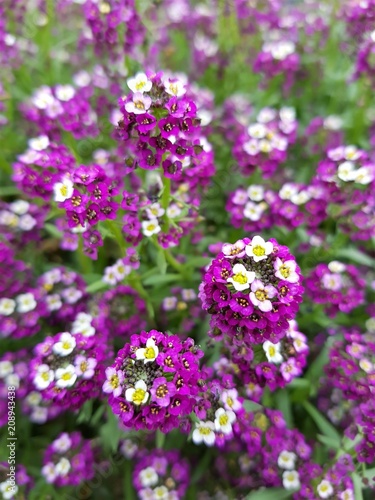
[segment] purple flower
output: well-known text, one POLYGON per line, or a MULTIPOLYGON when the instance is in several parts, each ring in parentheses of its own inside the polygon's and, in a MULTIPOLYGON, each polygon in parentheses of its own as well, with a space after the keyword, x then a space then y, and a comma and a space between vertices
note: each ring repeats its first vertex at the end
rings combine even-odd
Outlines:
POLYGON ((153 385, 151 389, 152 400, 156 402, 159 406, 164 407, 169 406, 171 398, 175 395, 176 391, 175 385, 171 382, 167 382, 166 377, 160 377, 155 379, 153 385))

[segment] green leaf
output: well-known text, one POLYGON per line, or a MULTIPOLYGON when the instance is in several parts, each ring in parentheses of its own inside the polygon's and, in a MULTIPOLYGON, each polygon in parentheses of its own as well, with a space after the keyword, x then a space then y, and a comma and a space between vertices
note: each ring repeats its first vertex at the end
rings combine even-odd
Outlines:
POLYGON ((157 255, 156 262, 157 265, 161 274, 164 275, 165 275, 167 268, 167 263, 165 255, 165 252, 163 248, 159 248, 157 255))
POLYGON ((340 449, 340 444, 338 447, 337 444, 337 440, 333 438, 319 434, 318 433, 317 437, 320 442, 328 447, 336 450, 340 449))
POLYGON ((49 223, 45 223, 44 226, 44 227, 49 234, 54 237, 58 239, 61 239, 62 237, 62 232, 57 229, 54 225, 49 223))
POLYGON ((261 410, 264 407, 258 403, 257 403, 254 401, 249 400, 245 400, 243 403, 243 407, 244 407, 246 411, 253 412, 261 410))
POLYGON ((361 478, 357 473, 352 473, 351 477, 352 477, 354 488, 354 496, 355 500, 363 500, 362 490, 363 486, 361 478))
POLYGON ((117 417, 112 413, 111 409, 107 408, 107 422, 101 426, 100 431, 99 431, 102 439, 103 447, 114 453, 118 449, 118 444, 122 434, 117 417))
POLYGON ((249 494, 246 498, 246 500, 282 500, 286 499, 291 498, 294 491, 288 490, 283 489, 285 488, 268 488, 266 489, 261 489, 253 492, 249 494))
POLYGON ((284 389, 285 390, 280 390, 275 394, 276 406, 282 413, 287 424, 289 428, 293 427, 293 419, 291 405, 288 392, 284 389))
POLYGON ((179 281, 181 281, 181 276, 178 274, 167 273, 169 274, 157 275, 151 276, 143 281, 144 285, 160 285, 174 282, 179 281))
POLYGON ((77 419, 77 424, 90 421, 92 414, 93 404, 93 400, 89 400, 84 403, 84 404, 80 410, 77 419))
POLYGON ((317 426, 323 435, 331 439, 331 443, 335 442, 337 448, 340 448, 341 437, 337 430, 333 426, 313 405, 306 401, 302 404, 305 409, 314 421, 317 426))
POLYGON ((357 249, 353 247, 343 248, 337 251, 337 257, 344 257, 358 264, 367 266, 371 267, 375 267, 375 260, 366 254, 357 249))
POLYGON ((187 261, 184 265, 184 267, 195 267, 199 268, 204 267, 211 262, 212 259, 208 257, 197 256, 196 257, 192 257, 192 258, 187 260, 187 261))
POLYGON ((101 279, 93 283, 92 283, 86 287, 86 292, 89 293, 95 293, 99 291, 104 290, 108 288, 108 284, 104 282, 102 278, 101 279))

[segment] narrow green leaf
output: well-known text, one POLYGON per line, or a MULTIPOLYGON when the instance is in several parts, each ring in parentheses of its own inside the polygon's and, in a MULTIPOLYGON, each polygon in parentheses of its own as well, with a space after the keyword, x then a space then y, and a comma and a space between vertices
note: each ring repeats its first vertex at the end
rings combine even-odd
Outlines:
POLYGON ((365 265, 371 267, 375 267, 375 260, 366 254, 357 249, 353 247, 343 248, 339 249, 337 253, 337 257, 345 257, 353 262, 361 265, 365 265))
POLYGON ((363 500, 363 496, 362 491, 363 486, 361 478, 357 473, 352 473, 351 477, 352 477, 354 488, 354 496, 355 500, 363 500))
POLYGON ((313 405, 306 401, 302 404, 305 409, 314 421, 317 426, 324 436, 331 438, 333 444, 334 440, 338 449, 339 447, 340 449, 341 437, 337 430, 333 426, 313 405))
POLYGON ((293 419, 291 405, 289 396, 288 392, 284 389, 285 390, 279 390, 275 395, 276 404, 277 408, 281 411, 287 424, 289 428, 293 427, 293 419))
POLYGON ((62 237, 62 232, 57 229, 54 225, 49 223, 45 223, 44 226, 47 232, 52 236, 58 239, 61 239, 62 237))
POLYGON ((167 273, 169 274, 159 275, 161 274, 151 276, 143 281, 144 285, 160 285, 174 282, 179 281, 181 280, 181 276, 178 274, 167 273))
POLYGON ((245 400, 243 403, 243 407, 244 407, 246 411, 253 412, 261 410, 264 407, 258 403, 257 403, 254 401, 249 400, 245 400))
POLYGON ((157 255, 156 262, 157 265, 161 274, 164 275, 165 275, 167 268, 167 263, 165 255, 165 252, 163 248, 159 248, 157 255))
POLYGON ((101 279, 97 281, 93 283, 92 283, 86 287, 86 292, 89 293, 95 293, 99 291, 106 290, 104 289, 108 288, 108 284, 106 283, 101 279))
POLYGON ((330 437, 324 435, 318 434, 317 437, 320 442, 328 447, 336 450, 340 449, 340 446, 341 445, 337 446, 337 440, 330 437))

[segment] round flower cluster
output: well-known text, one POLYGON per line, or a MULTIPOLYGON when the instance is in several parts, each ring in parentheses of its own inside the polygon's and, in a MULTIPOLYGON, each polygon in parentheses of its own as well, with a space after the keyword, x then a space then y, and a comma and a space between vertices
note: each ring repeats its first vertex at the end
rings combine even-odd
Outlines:
POLYGON ((181 420, 188 416, 192 411, 196 397, 199 391, 198 383, 202 377, 199 367, 199 359, 204 355, 196 346, 191 338, 181 341, 177 335, 168 335, 155 330, 148 332, 143 331, 138 335, 132 335, 130 343, 126 344, 118 353, 114 365, 106 369, 106 380, 103 386, 103 391, 109 395, 109 403, 114 413, 118 415, 125 426, 137 429, 160 430, 165 433, 179 426, 181 420))
POLYGON ((95 336, 85 337, 80 334, 73 335, 68 332, 63 332, 52 337, 48 337, 34 348, 35 357, 30 363, 30 376, 36 390, 40 392, 44 400, 51 400, 59 406, 65 408, 79 408, 85 401, 98 395, 104 378, 104 368, 103 364, 106 358, 106 346, 102 340, 99 344, 95 336))
POLYGON ((44 224, 46 213, 46 207, 40 207, 20 198, 10 203, 0 201, 0 230, 3 238, 18 249, 20 249, 31 241, 40 239, 41 230, 44 224))
POLYGON ((171 450, 165 451, 156 449, 151 452, 143 451, 137 456, 133 474, 133 483, 140 500, 149 499, 165 499, 182 500, 185 496, 190 477, 190 470, 188 462, 181 458, 178 450, 171 450))
POLYGON ((265 74, 267 78, 271 78, 279 74, 283 74, 288 80, 288 87, 292 84, 291 76, 298 71, 300 64, 300 59, 298 54, 296 51, 296 46, 294 42, 290 40, 281 40, 267 42, 263 44, 261 51, 256 58, 253 65, 253 69, 256 73, 261 72, 265 74))
POLYGON ((70 434, 66 433, 62 433, 45 449, 43 460, 42 475, 47 483, 52 483, 58 487, 71 486, 75 486, 93 478, 94 474, 94 453, 90 441, 84 439, 79 432, 74 432, 70 434))
POLYGON ((298 324, 293 320, 291 320, 285 335, 279 342, 275 343, 267 340, 261 345, 250 346, 245 339, 241 339, 241 334, 237 337, 225 339, 225 344, 229 351, 229 357, 236 366, 235 375, 245 386, 251 383, 261 387, 268 386, 272 391, 289 383, 295 378, 301 375, 303 370, 307 363, 307 357, 309 353, 306 336, 298 330, 298 324))
POLYGON ((359 271, 354 265, 346 264, 337 261, 333 261, 328 264, 320 264, 314 268, 306 279, 306 288, 310 296, 315 303, 324 304, 328 315, 333 317, 339 312, 349 313, 353 309, 363 304, 365 300, 365 283, 359 271))
POLYGON ((55 143, 51 143, 46 135, 43 135, 29 140, 27 151, 17 157, 17 162, 13 164, 13 172, 12 179, 20 190, 32 198, 38 198, 40 197, 46 201, 50 201, 53 193, 55 184, 59 182, 74 170, 75 163, 75 159, 66 146, 55 143))
POLYGON ((251 185, 246 189, 241 187, 232 192, 227 203, 226 208, 231 217, 230 221, 233 226, 248 232, 253 232, 267 229, 275 225, 282 226, 292 230, 304 223, 311 227, 317 227, 327 216, 326 209, 325 190, 321 186, 307 185, 292 183, 284 183, 278 192, 271 189, 266 189, 261 185, 251 185))
POLYGON ((42 301, 47 309, 49 315, 49 319, 52 323, 57 322, 61 322, 63 326, 75 320, 78 313, 84 311, 86 307, 88 296, 85 290, 86 284, 83 278, 77 273, 61 266, 52 269, 46 272, 39 277, 37 283, 38 289, 43 291, 42 301))
POLYGON ((119 136, 126 142, 129 152, 126 162, 130 170, 139 167, 148 170, 152 170, 163 167, 164 176, 174 179, 179 179, 183 168, 193 169, 199 164, 201 169, 208 161, 211 165, 212 159, 211 155, 204 154, 204 149, 200 140, 200 120, 197 116, 197 109, 195 103, 190 99, 186 97, 186 82, 172 75, 138 73, 132 78, 128 79, 127 83, 132 93, 120 100, 120 104, 123 118, 118 125, 119 136))
POLYGON ((121 337, 122 340, 129 339, 131 334, 135 332, 139 332, 146 327, 146 306, 145 302, 133 288, 123 285, 118 285, 117 287, 104 293, 98 303, 98 315, 95 319, 95 324, 97 329, 102 332, 106 332, 110 338, 121 337))
POLYGON ((256 121, 248 125, 242 125, 241 131, 237 137, 233 149, 233 155, 240 167, 243 175, 249 176, 255 171, 256 167, 260 168, 264 177, 268 178, 272 176, 276 170, 278 166, 286 160, 288 147, 296 140, 297 128, 297 123, 294 109, 285 107, 278 111, 272 108, 263 108, 256 117, 256 121))
POLYGON ((79 139, 97 136, 99 132, 97 121, 97 114, 90 104, 90 99, 93 93, 92 88, 88 86, 78 87, 68 84, 63 85, 57 85, 53 88, 45 85, 36 89, 33 94, 28 103, 22 103, 21 110, 25 119, 36 124, 40 132, 46 137, 52 138, 58 142, 61 138, 61 131, 66 131, 71 133, 75 139, 79 139))
POLYGON ((266 242, 261 236, 255 236, 251 239, 247 238, 239 240, 234 244, 224 244, 221 252, 212 262, 204 276, 204 280, 200 287, 200 296, 202 303, 202 307, 212 315, 210 323, 211 327, 231 336, 235 336, 241 333, 250 343, 263 343, 265 339, 276 343, 283 337, 289 326, 288 320, 294 319, 302 299, 303 288, 300 283, 302 279, 299 267, 287 247, 279 245, 275 239, 266 242))

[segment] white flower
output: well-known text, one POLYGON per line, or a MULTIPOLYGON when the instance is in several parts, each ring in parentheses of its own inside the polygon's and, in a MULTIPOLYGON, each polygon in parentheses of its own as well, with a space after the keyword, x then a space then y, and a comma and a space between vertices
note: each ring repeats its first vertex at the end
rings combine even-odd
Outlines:
POLYGON ((168 217, 170 218, 174 218, 178 217, 181 213, 182 212, 176 203, 172 204, 168 207, 166 212, 168 217))
POLYGON ((340 493, 339 495, 339 499, 342 500, 355 500, 354 493, 352 489, 348 488, 347 489, 340 493))
POLYGON ((3 209, 0 213, 0 225, 5 225, 12 228, 17 228, 19 225, 19 217, 13 213, 9 211, 3 209))
POLYGON ((285 106, 280 109, 280 119, 284 122, 288 122, 286 123, 293 122, 296 120, 296 112, 294 108, 292 107, 287 107, 285 106))
POLYGON ((262 201, 264 198, 264 187, 260 185, 250 185, 247 190, 247 194, 251 201, 262 201))
POLYGON ((256 156, 259 152, 259 144, 257 140, 253 139, 249 141, 248 141, 243 145, 243 149, 248 155, 252 156, 256 156))
POLYGON ((223 408, 219 408, 215 413, 215 420, 214 422, 216 431, 221 432, 226 435, 231 434, 232 430, 232 424, 236 419, 235 413, 231 410, 226 410, 223 408))
POLYGON ((46 301, 47 305, 49 311, 53 311, 58 310, 62 307, 62 302, 59 294, 51 294, 46 297, 46 301))
POLYGON ((341 129, 343 125, 343 121, 339 116, 335 115, 328 115, 324 120, 323 127, 326 129, 330 130, 337 131, 341 129))
POLYGON ((73 78, 73 82, 79 87, 84 87, 89 85, 91 81, 91 78, 88 72, 84 71, 80 71, 74 75, 73 78))
POLYGON ((7 480, 1 483, 0 484, 0 491, 4 500, 7 500, 11 499, 16 495, 18 491, 18 487, 16 484, 12 485, 7 480))
POLYGON ((147 391, 147 387, 144 381, 142 380, 138 380, 135 385, 134 388, 130 388, 125 391, 125 399, 130 402, 137 406, 146 403, 149 397, 149 392, 147 391))
POLYGON ((55 469, 55 465, 51 462, 48 463, 42 467, 41 472, 45 479, 47 483, 53 483, 57 476, 57 473, 55 469))
POLYGON ((273 244, 270 242, 266 242, 262 237, 257 235, 252 238, 251 244, 247 245, 245 250, 248 256, 253 258, 256 263, 264 259, 273 252, 273 244))
POLYGON ((5 379, 5 384, 8 386, 13 386, 17 389, 18 389, 20 384, 20 380, 19 376, 15 373, 10 373, 5 379))
POLYGON ((18 215, 23 215, 27 213, 30 207, 30 203, 24 200, 16 200, 9 205, 9 207, 12 211, 18 215))
POLYGON ((4 361, 0 361, 0 378, 4 378, 8 376, 9 374, 13 373, 13 365, 11 361, 5 360, 4 361))
POLYGON ((221 394, 221 401, 223 402, 224 406, 225 409, 230 410, 237 411, 241 409, 242 405, 238 399, 238 393, 236 389, 229 389, 231 390, 223 391, 221 394))
POLYGON ((81 312, 76 317, 72 325, 71 332, 73 334, 80 334, 86 337, 90 337, 94 335, 96 330, 91 324, 93 317, 89 314, 81 312))
POLYGON ((279 364, 283 362, 284 361, 283 357, 280 352, 281 345, 280 343, 274 344, 268 340, 263 343, 263 349, 266 355, 268 361, 275 364, 279 364))
POLYGON ((354 181, 363 185, 366 185, 370 183, 374 180, 374 170, 371 170, 371 168, 367 166, 363 166, 354 172, 354 176, 353 179, 354 181))
POLYGON ((321 481, 317 487, 317 492, 319 496, 319 497, 324 499, 328 498, 332 495, 334 491, 332 486, 330 482, 329 481, 325 479, 321 481))
POLYGON ((74 366, 71 363, 64 368, 59 368, 57 369, 55 374, 56 378, 56 383, 57 387, 61 388, 65 388, 73 386, 76 381, 77 377, 76 371, 74 366))
POLYGON ((243 264, 235 264, 232 270, 234 274, 230 277, 226 281, 232 284, 236 291, 242 291, 248 289, 250 284, 254 281, 255 277, 255 273, 247 270, 243 264))
POLYGON ((65 301, 69 304, 75 304, 82 296, 83 295, 81 291, 73 287, 71 287, 61 291, 61 294, 65 301))
POLYGON ((321 280, 323 287, 327 289, 328 290, 333 290, 335 291, 340 290, 343 284, 342 276, 339 274, 333 274, 327 273, 322 276, 321 280))
POLYGON ((177 79, 173 78, 174 79, 167 79, 163 81, 166 93, 167 93, 174 96, 179 97, 183 96, 186 92, 186 91, 184 83, 177 79))
POLYGON ((17 306, 17 311, 21 313, 26 313, 35 309, 37 305, 37 301, 36 303, 33 293, 25 293, 27 294, 22 294, 17 296, 16 298, 17 306))
POLYGON ((67 101, 71 100, 74 96, 75 94, 75 90, 73 86, 69 85, 57 85, 55 91, 56 97, 61 101, 67 101))
POLYGON ((129 275, 131 271, 131 266, 127 265, 125 265, 122 259, 118 259, 112 267, 112 270, 116 277, 118 281, 122 281, 125 277, 129 275))
POLYGON ((232 202, 237 205, 245 205, 248 200, 248 192, 243 189, 237 189, 232 199, 232 202))
POLYGON ((289 200, 295 195, 298 193, 298 188, 296 185, 289 183, 285 183, 287 184, 284 184, 279 193, 280 198, 284 200, 289 200))
POLYGON ((293 203, 297 205, 301 205, 305 203, 311 199, 311 197, 310 193, 306 190, 303 190, 298 193, 292 195, 290 199, 292 203, 293 203))
POLYGON ((359 365, 361 369, 367 373, 370 373, 374 371, 374 365, 368 359, 364 358, 359 361, 359 365))
POLYGON ((74 337, 68 332, 65 332, 60 335, 60 339, 57 343, 53 345, 52 349, 54 353, 60 356, 66 356, 72 353, 72 352, 76 346, 76 341, 74 337))
POLYGON ((345 271, 346 267, 346 265, 338 261, 331 261, 328 265, 329 270, 333 273, 341 273, 345 271))
POLYGON ((146 343, 146 347, 144 348, 138 348, 135 353, 136 355, 136 359, 139 360, 143 360, 144 364, 155 361, 159 353, 159 350, 155 343, 155 342, 152 338, 148 338, 146 343))
POLYGON ((20 217, 18 222, 18 226, 21 230, 25 231, 29 231, 34 228, 37 223, 36 219, 29 214, 25 214, 20 217))
POLYGON ((33 150, 38 151, 42 151, 46 149, 49 145, 50 143, 47 135, 42 135, 35 138, 30 139, 28 142, 29 147, 33 150))
POLYGON ((153 203, 152 205, 146 208, 146 212, 149 218, 152 219, 160 217, 163 215, 164 215, 165 211, 160 205, 159 203, 153 203))
POLYGON ((152 87, 152 81, 148 79, 148 77, 143 73, 137 73, 134 77, 130 78, 127 80, 127 84, 131 91, 135 93, 137 92, 141 93, 150 91, 152 87))
POLYGON ((124 458, 130 459, 134 457, 138 449, 138 447, 136 443, 135 443, 130 439, 126 439, 121 443, 120 448, 121 453, 126 457, 124 458))
POLYGON ((68 199, 69 199, 73 196, 74 188, 73 182, 68 178, 64 178, 59 182, 55 183, 53 187, 54 193, 54 200, 57 202, 63 202, 68 199))
POLYGON ((117 284, 118 281, 116 275, 114 271, 113 266, 109 266, 105 268, 105 270, 104 275, 102 279, 103 281, 104 282, 110 285, 114 285, 117 284))
POLYGON ((250 125, 247 130, 250 137, 254 139, 262 139, 266 137, 267 131, 267 130, 266 126, 260 123, 256 123, 250 125))
POLYGON ((274 264, 275 274, 276 277, 282 280, 285 280, 291 283, 296 283, 299 281, 299 277, 296 271, 297 264, 294 260, 290 260, 283 262, 278 256, 274 264))
POLYGON ((261 123, 267 123, 271 121, 276 118, 276 111, 275 109, 266 107, 267 108, 263 108, 259 113, 257 117, 257 121, 261 123))
POLYGON ((355 171, 355 166, 353 162, 349 161, 345 161, 338 166, 337 175, 339 179, 345 182, 352 181, 354 180, 356 174, 355 171))
POLYGON ((54 100, 51 90, 48 86, 42 86, 34 92, 34 94, 32 98, 32 103, 39 109, 46 109, 49 104, 54 100))
POLYGON ((63 457, 62 457, 56 465, 55 468, 57 475, 64 477, 65 476, 68 474, 71 468, 71 466, 70 462, 67 458, 63 457))
POLYGON ((264 139, 259 142, 259 150, 264 153, 269 153, 272 149, 272 145, 270 141, 264 139))
POLYGON ((295 52, 295 45, 293 42, 289 41, 280 41, 273 44, 272 44, 270 52, 271 52, 273 58, 277 60, 283 60, 287 57, 295 52))
POLYGON ((14 311, 16 307, 16 303, 13 299, 5 298, 1 298, 0 301, 0 315, 7 316, 11 315, 14 311))
POLYGON ((53 450, 59 453, 64 453, 69 450, 72 444, 72 442, 68 434, 66 433, 62 433, 60 437, 55 440, 52 444, 53 450))
POLYGON ((154 486, 158 483, 159 477, 157 473, 153 467, 148 467, 140 471, 139 476, 139 480, 143 488, 144 487, 150 487, 154 486))
POLYGON ((153 490, 153 499, 156 500, 176 500, 176 496, 172 497, 172 492, 169 492, 168 488, 166 486, 162 485, 157 487, 153 490))
POLYGON ((192 439, 195 444, 201 444, 202 442, 208 446, 212 446, 215 441, 215 435, 214 431, 215 427, 214 423, 210 421, 201 421, 195 424, 195 428, 192 435, 192 439))
POLYGON ((43 364, 38 367, 37 372, 37 373, 34 378, 33 382, 35 386, 38 390, 43 390, 47 388, 54 379, 55 377, 54 371, 50 369, 48 365, 44 364, 43 364))
POLYGON ((278 466, 283 469, 292 470, 294 469, 297 457, 295 453, 284 450, 279 454, 278 461, 278 466))
POLYGON ((361 153, 356 146, 351 145, 344 147, 344 156, 346 160, 350 160, 354 161, 358 159, 361 155, 361 153))
POLYGON ((288 490, 290 490, 299 489, 300 487, 299 475, 297 471, 293 470, 294 471, 285 471, 283 474, 283 487, 288 490))
POLYGON ((182 299, 185 301, 192 301, 196 299, 196 294, 195 290, 191 289, 183 289, 181 292, 182 299))
POLYGON ((42 399, 40 392, 35 391, 31 391, 26 397, 25 399, 28 405, 32 407, 35 407, 39 405, 42 399))
POLYGON ((158 222, 156 218, 151 220, 145 221, 142 222, 142 230, 144 235, 149 237, 150 236, 157 234, 161 231, 161 227, 160 227, 158 222))
POLYGON ((248 201, 246 205, 243 212, 244 217, 248 218, 250 220, 255 221, 260 220, 261 217, 264 211, 264 207, 263 203, 257 204, 251 201, 248 201))

